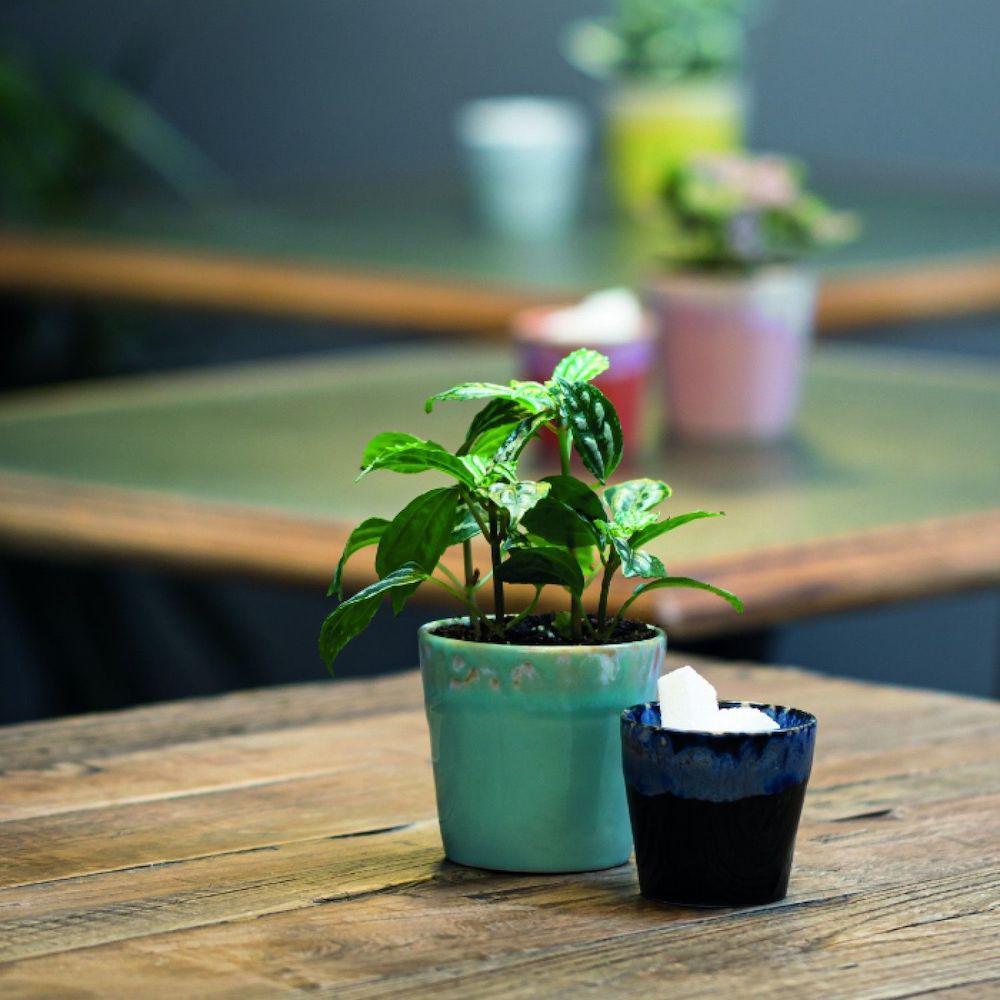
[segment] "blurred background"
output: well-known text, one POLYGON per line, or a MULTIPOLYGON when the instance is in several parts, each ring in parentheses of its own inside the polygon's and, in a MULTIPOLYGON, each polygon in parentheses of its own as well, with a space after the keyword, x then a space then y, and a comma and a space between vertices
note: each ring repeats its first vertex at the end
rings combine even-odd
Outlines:
MULTIPOLYGON (((14 721, 324 676, 314 639, 329 604, 323 592, 348 530, 367 514, 389 514, 419 487, 411 481, 350 484, 365 439, 393 428, 452 443, 468 413, 423 416, 422 398, 461 379, 531 377, 572 346, 596 346, 613 358, 606 390, 626 415, 636 474, 663 476, 683 510, 710 505, 728 510, 724 530, 697 527, 661 552, 675 566, 741 592, 749 613, 735 621, 692 596, 661 606, 675 648, 988 696, 1000 693, 998 563, 1000 256, 1000 7, 989 0, 450 0, 169 0, 7 0, 0 8, 0 677, 0 721, 14 721), (568 312, 588 294, 616 291, 568 312)), ((414 665, 416 624, 450 610, 424 600, 357 641, 338 662, 338 677, 385 672, 414 665)))

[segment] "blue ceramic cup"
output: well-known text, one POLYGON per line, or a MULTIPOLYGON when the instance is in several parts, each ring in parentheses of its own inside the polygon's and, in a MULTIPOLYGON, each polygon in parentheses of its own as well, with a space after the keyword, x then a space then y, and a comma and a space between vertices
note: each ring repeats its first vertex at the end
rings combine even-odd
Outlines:
POLYGON ((771 732, 750 734, 716 733, 662 729, 657 703, 634 705, 622 714, 623 767, 641 893, 647 897, 684 905, 717 906, 761 904, 780 900, 786 895, 799 819, 812 763, 816 731, 816 717, 797 708, 742 702, 720 702, 722 708, 751 704, 775 720, 780 728, 771 732))

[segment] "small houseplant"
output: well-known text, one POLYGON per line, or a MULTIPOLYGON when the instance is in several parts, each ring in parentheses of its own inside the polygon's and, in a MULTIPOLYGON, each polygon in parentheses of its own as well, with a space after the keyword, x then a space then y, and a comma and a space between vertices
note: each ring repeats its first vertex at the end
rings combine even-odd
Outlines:
POLYGON ((562 359, 547 382, 465 383, 430 397, 427 409, 444 400, 486 400, 456 451, 407 433, 389 432, 374 436, 363 454, 361 476, 380 470, 409 474, 436 470, 450 481, 416 497, 394 519, 369 518, 353 530, 328 592, 342 600, 324 622, 319 639, 320 652, 329 667, 347 642, 366 628, 385 596, 397 613, 419 585, 432 585, 450 594, 460 605, 461 617, 429 623, 420 629, 419 648, 441 829, 447 856, 454 861, 487 868, 521 871, 578 871, 624 863, 631 849, 621 772, 617 719, 624 706, 653 698, 666 644, 662 630, 625 618, 630 606, 642 594, 661 587, 695 587, 715 593, 741 610, 738 598, 705 582, 668 575, 662 562, 645 548, 655 537, 718 512, 696 511, 660 519, 658 508, 671 492, 665 484, 648 478, 604 486, 622 458, 622 432, 613 406, 590 381, 607 368, 607 358, 593 350, 579 350, 562 359), (518 458, 533 437, 550 431, 558 437, 563 471, 540 481, 521 480, 518 458), (346 560, 366 546, 376 546, 376 582, 343 600, 342 579, 346 560), (565 605, 557 613, 535 614, 544 588, 561 589, 565 605), (616 575, 642 581, 616 609, 609 603, 616 575), (532 587, 533 597, 516 611, 509 605, 508 585, 532 587), (596 482, 593 486, 569 473, 573 449, 596 482), (584 612, 584 591, 592 581, 600 590, 594 613, 584 612), (442 558, 452 545, 462 549, 461 567, 442 558), (492 614, 483 607, 483 594, 492 596, 492 614), (488 554, 488 561, 478 566, 477 551, 488 554), (480 551, 472 545, 477 535, 486 543, 480 551))
POLYGON ((633 215, 644 215, 655 198, 666 169, 693 152, 739 149, 743 140, 746 97, 741 77, 746 23, 758 5, 751 0, 619 0, 611 17, 574 21, 564 35, 564 50, 569 61, 590 75, 613 82, 607 101, 608 157, 613 188, 620 206, 633 215))
POLYGON ((796 162, 773 155, 750 156, 702 154, 672 168, 663 182, 660 210, 666 236, 667 272, 652 284, 649 296, 660 318, 670 431, 676 436, 697 440, 768 441, 786 434, 794 415, 813 327, 816 280, 801 262, 808 253, 850 239, 858 227, 853 215, 834 211, 804 188, 804 171, 796 162))

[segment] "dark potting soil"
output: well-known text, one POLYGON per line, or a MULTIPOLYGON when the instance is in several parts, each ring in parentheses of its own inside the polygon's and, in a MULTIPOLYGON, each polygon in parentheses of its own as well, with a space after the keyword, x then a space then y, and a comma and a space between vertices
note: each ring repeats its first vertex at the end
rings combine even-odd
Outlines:
MULTIPOLYGON (((555 615, 551 614, 529 615, 508 631, 504 638, 494 637, 479 638, 466 622, 448 623, 434 630, 434 634, 448 638, 494 644, 538 646, 599 645, 636 642, 654 637, 655 631, 644 623, 631 620, 623 620, 619 622, 610 638, 600 643, 587 635, 578 643, 573 643, 553 627, 555 615)), ((590 622, 596 627, 595 616, 589 616, 590 622)))

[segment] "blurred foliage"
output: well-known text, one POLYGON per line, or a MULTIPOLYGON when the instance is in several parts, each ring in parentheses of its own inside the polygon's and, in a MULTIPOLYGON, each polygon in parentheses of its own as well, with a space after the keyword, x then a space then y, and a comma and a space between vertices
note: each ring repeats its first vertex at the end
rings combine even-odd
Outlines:
POLYGON ((660 208, 669 238, 668 257, 673 264, 687 269, 744 271, 762 266, 792 262, 812 251, 854 239, 860 226, 854 214, 832 210, 822 199, 804 189, 805 168, 795 161, 774 155, 700 154, 673 168, 665 180, 660 208))
MULTIPOLYGON (((224 178, 205 155, 138 95, 137 87, 121 80, 147 76, 151 62, 144 51, 132 49, 114 76, 70 65, 50 66, 30 57, 13 42, 0 45, 0 216, 6 223, 66 223, 85 218, 98 204, 105 212, 123 204, 132 187, 148 186, 149 180, 189 202, 224 187, 224 178)), ((20 296, 5 296, 0 302, 6 332, 0 354, 0 388, 94 376, 118 370, 139 342, 141 330, 133 311, 117 305, 96 305, 74 300, 55 302, 20 296)))
POLYGON ((692 77, 709 77, 738 73, 742 64, 746 23, 760 8, 760 0, 618 0, 616 12, 610 17, 577 21, 570 25, 563 39, 564 51, 570 62, 588 74, 602 78, 615 77, 669 81, 692 77))
POLYGON ((78 216, 100 196, 145 172, 179 195, 191 200, 221 185, 221 176, 204 154, 130 88, 111 77, 70 65, 47 71, 11 44, 0 48, 0 214, 9 219, 56 219, 78 216))

